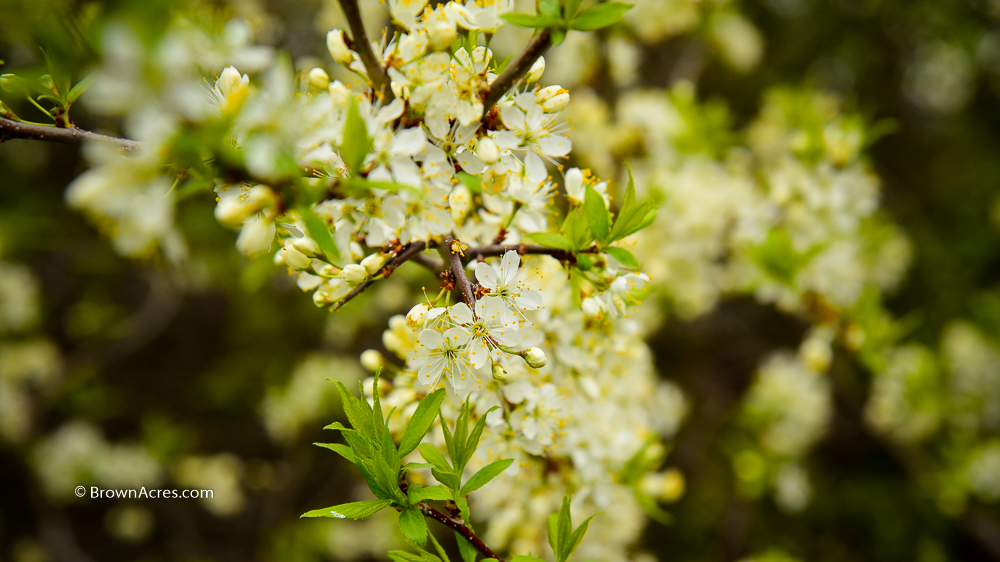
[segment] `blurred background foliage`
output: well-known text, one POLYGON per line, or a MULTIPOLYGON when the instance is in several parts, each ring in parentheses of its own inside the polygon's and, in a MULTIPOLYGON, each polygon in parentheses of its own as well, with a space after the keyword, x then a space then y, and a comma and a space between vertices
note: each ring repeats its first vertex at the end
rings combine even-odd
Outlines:
MULTIPOLYGON (((64 205, 63 189, 85 167, 77 147, 12 139, 0 145, 0 477, 0 559, 21 562, 115 560, 313 560, 381 558, 396 538, 386 519, 339 525, 296 519, 306 510, 352 499, 359 480, 334 456, 312 446, 339 408, 327 378, 353 382, 367 376, 357 359, 362 350, 381 347, 381 333, 391 315, 404 312, 431 276, 407 268, 331 316, 304 298, 290 277, 266 259, 250 261, 233 252, 234 234, 219 227, 207 205, 185 200, 177 214, 191 254, 181 266, 153 257, 129 260, 117 256, 98 230, 64 205), (215 500, 80 500, 71 494, 75 485, 213 488, 215 500)), ((882 182, 881 206, 912 242, 911 264, 899 287, 885 296, 885 308, 901 322, 906 341, 920 351, 891 356, 889 365, 914 365, 906 392, 937 417, 945 362, 980 361, 983 376, 1000 377, 1000 199, 1000 3, 995 0, 638 0, 637 16, 620 29, 586 41, 572 36, 548 57, 551 81, 580 88, 611 105, 629 89, 657 88, 687 119, 688 132, 670 140, 678 152, 721 156, 746 141, 745 131, 769 98, 795 115, 795 92, 825 92, 865 130, 865 159, 882 182)), ((771 495, 765 475, 785 468, 754 444, 769 413, 741 406, 755 390, 755 372, 773 352, 799 347, 815 319, 735 293, 700 315, 672 315, 668 298, 661 301, 665 324, 649 337, 661 375, 681 385, 692 407, 669 456, 687 482, 667 524, 650 522, 641 545, 661 560, 1000 560, 1000 448, 996 427, 944 437, 892 438, 878 432, 865 409, 875 381, 871 364, 835 343, 824 390, 833 396, 826 433, 799 463, 808 470, 809 505, 771 495), (977 488, 968 462, 984 474, 977 488)), ((111 20, 128 20, 152 46, 179 12, 218 29, 227 18, 245 19, 257 42, 290 52, 299 70, 321 65, 338 76, 325 56, 325 31, 343 25, 335 0, 198 2, 154 0, 0 0, 0 55, 6 71, 34 77, 46 73, 41 47, 79 79, 101 61, 101 29, 111 20)), ((82 128, 114 132, 119 125, 85 109, 73 114, 82 128)), ((596 147, 619 158, 637 150, 626 139, 596 147)), ((830 116, 805 108, 796 119, 821 130, 830 116)), ((387 18, 375 1, 362 4, 371 30, 387 18)), ((4 100, 25 118, 41 118, 22 100, 4 100)), ((1000 410, 1000 393, 973 396, 1000 410)), ((780 481, 802 482, 794 467, 780 481)), ((798 155, 810 160, 808 141, 798 155)))

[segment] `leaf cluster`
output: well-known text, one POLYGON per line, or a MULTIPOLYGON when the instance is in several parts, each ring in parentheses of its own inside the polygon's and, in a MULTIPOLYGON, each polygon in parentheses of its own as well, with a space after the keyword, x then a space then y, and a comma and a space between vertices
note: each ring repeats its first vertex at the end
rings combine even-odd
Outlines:
POLYGON ((592 31, 614 25, 633 5, 620 2, 601 3, 581 11, 582 0, 539 0, 537 7, 537 14, 512 13, 502 16, 505 20, 517 26, 538 29, 552 29, 552 45, 560 44, 569 30, 592 31))

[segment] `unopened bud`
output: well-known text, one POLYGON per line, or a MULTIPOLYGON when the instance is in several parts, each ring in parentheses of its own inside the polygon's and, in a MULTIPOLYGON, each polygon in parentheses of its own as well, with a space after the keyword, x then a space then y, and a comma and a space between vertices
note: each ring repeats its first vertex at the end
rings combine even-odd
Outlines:
POLYGON ((319 254, 321 250, 317 242, 311 238, 310 238, 304 236, 300 238, 296 238, 292 240, 292 246, 297 250, 306 256, 313 257, 319 254))
POLYGON ((497 162, 501 156, 498 148, 492 138, 486 137, 479 141, 475 153, 487 165, 491 165, 497 162))
POLYGON ((273 221, 258 216, 248 218, 244 223, 236 242, 237 249, 243 254, 249 257, 254 257, 269 251, 272 242, 275 235, 275 227, 273 221))
POLYGON ((360 264, 368 274, 374 276, 382 267, 385 261, 383 256, 379 254, 373 254, 364 258, 360 263, 360 264))
POLYGON ((522 353, 522 356, 530 367, 538 369, 545 366, 547 362, 546 356, 543 350, 537 347, 533 347, 522 353))
POLYGON ((311 70, 308 74, 308 80, 310 87, 316 90, 325 90, 328 88, 330 81, 328 74, 322 68, 316 67, 311 70))
POLYGON ((58 91, 55 87, 54 82, 52 78, 49 74, 45 74, 38 79, 42 86, 51 91, 58 94, 58 91))
POLYGON ((428 29, 428 36, 435 49, 439 51, 445 50, 453 43, 457 36, 457 30, 455 24, 444 21, 438 21, 428 29))
POLYGON ((492 370, 492 375, 494 380, 501 382, 506 381, 507 377, 507 374, 504 368, 498 363, 493 363, 492 370))
POLYGON ((341 272, 341 278, 349 283, 356 285, 364 281, 368 278, 368 273, 363 266, 356 264, 350 264, 345 266, 341 272))
POLYGON ((344 30, 336 29, 329 32, 327 36, 327 47, 333 59, 340 64, 347 66, 353 61, 353 53, 347 45, 344 36, 344 30))
POLYGON ((542 107, 545 112, 550 113, 561 111, 568 105, 570 98, 568 91, 556 85, 552 85, 541 89, 536 92, 536 100, 542 107))
POLYGON ((13 74, 0 74, 0 89, 11 94, 18 95, 26 95, 28 91, 24 84, 24 80, 13 74))
POLYGON ((546 66, 544 57, 540 56, 532 65, 526 75, 525 78, 528 83, 533 83, 538 81, 544 72, 546 66))
POLYGON ((407 324, 411 329, 416 330, 422 327, 426 319, 429 308, 426 304, 421 303, 414 306, 407 315, 406 320, 407 324))
POLYGON ((586 318, 596 320, 603 318, 605 311, 605 306, 603 302, 596 298, 592 297, 587 297, 581 304, 582 312, 586 318))
POLYGON ((360 357, 361 364, 366 369, 372 372, 375 372, 386 364, 383 356, 378 350, 370 349, 363 352, 360 357))
POLYGON ((285 264, 292 269, 301 270, 308 268, 312 260, 289 244, 283 250, 285 264))

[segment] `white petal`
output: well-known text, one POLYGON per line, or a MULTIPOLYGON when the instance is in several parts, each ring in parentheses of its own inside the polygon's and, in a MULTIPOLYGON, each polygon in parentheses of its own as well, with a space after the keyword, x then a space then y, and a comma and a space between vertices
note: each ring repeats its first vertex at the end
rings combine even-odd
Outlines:
POLYGON ((527 178, 534 187, 546 180, 548 176, 544 161, 535 152, 528 152, 525 158, 525 169, 527 173, 527 178))
POLYGON ((414 127, 397 132, 392 140, 391 150, 393 154, 405 156, 413 156, 421 152, 424 148, 426 144, 426 137, 422 129, 414 127))
POLYGON ((456 159, 459 163, 464 171, 470 174, 475 175, 482 173, 485 168, 485 165, 481 159, 469 152, 464 152, 455 156, 456 159))
POLYGON ((500 131, 493 137, 494 141, 498 148, 510 150, 518 148, 521 144, 521 138, 512 131, 500 131))
POLYGON ((501 283, 506 286, 510 286, 517 276, 520 264, 520 258, 517 252, 509 249, 504 255, 502 259, 500 277, 501 275, 501 283))
POLYGON ((497 287, 498 275, 495 269, 490 265, 484 262, 481 262, 476 264, 475 275, 476 279, 479 284, 493 291, 497 287))
POLYGON ((458 348, 464 345, 468 342, 470 335, 467 329, 460 327, 454 327, 444 332, 443 336, 449 348, 453 349, 458 348))
POLYGON ((539 308, 543 305, 543 300, 540 293, 534 290, 526 290, 514 299, 516 305, 525 310, 535 310, 539 308))
POLYGON ((472 311, 466 303, 458 303, 450 308, 449 314, 453 321, 463 325, 472 323, 474 319, 473 316, 472 311))
POLYGON ((496 328, 489 331, 489 335, 498 343, 502 346, 507 347, 513 347, 518 345, 520 338, 516 329, 512 327, 504 327, 500 328, 496 328))
POLYGON ((431 349, 440 349, 443 345, 443 339, 441 334, 434 330, 424 329, 418 336, 418 342, 431 349))
POLYGON ((562 157, 567 155, 571 151, 572 145, 571 141, 567 137, 560 135, 551 135, 537 139, 537 144, 543 153, 552 157, 562 157))

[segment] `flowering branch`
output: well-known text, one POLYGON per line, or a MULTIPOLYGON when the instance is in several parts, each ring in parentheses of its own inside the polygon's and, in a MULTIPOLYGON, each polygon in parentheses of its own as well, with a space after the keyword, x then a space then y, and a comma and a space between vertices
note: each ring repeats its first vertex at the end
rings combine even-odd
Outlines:
POLYGON ((64 128, 20 122, 0 117, 0 141, 17 138, 68 143, 80 143, 86 140, 93 140, 112 144, 125 151, 132 151, 141 147, 141 143, 131 140, 103 135, 80 129, 73 126, 64 128))
MULTIPOLYGON (((416 257, 426 248, 426 243, 422 241, 418 241, 410 244, 402 250, 380 270, 382 278, 388 278, 395 269, 407 261, 416 257)), ((357 296, 375 282, 376 278, 370 278, 360 284, 344 297, 333 305, 330 310, 331 312, 335 311, 357 296)))
POLYGON ((373 50, 365 30, 357 0, 338 0, 344 14, 351 32, 354 47, 365 67, 370 80, 384 103, 391 102, 394 98, 389 79, 386 73, 373 50))
POLYGON ((503 559, 493 551, 477 536, 473 532, 462 520, 450 517, 438 511, 424 502, 420 502, 418 506, 423 515, 439 522, 454 530, 472 544, 485 557, 503 561, 503 559))
MULTIPOLYGON (((471 255, 487 257, 488 256, 501 256, 509 250, 515 250, 521 255, 548 255, 563 261, 572 260, 575 252, 559 249, 546 247, 538 245, 508 245, 494 244, 490 245, 466 248, 465 252, 471 255)), ((576 251, 576 253, 597 253, 598 250, 596 246, 576 251)))
POLYGON ((475 300, 470 282, 466 274, 462 258, 464 251, 460 242, 454 239, 453 235, 449 235, 444 238, 443 244, 440 249, 442 256, 448 261, 452 275, 454 276, 456 286, 460 288, 464 301, 471 307, 475 305, 475 300))
POLYGON ((550 47, 552 42, 550 29, 546 28, 534 37, 517 58, 510 63, 490 87, 490 91, 485 100, 483 113, 485 117, 502 96, 514 86, 517 81, 527 73, 538 58, 550 47))

